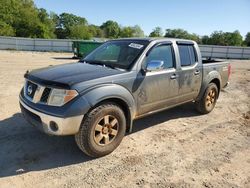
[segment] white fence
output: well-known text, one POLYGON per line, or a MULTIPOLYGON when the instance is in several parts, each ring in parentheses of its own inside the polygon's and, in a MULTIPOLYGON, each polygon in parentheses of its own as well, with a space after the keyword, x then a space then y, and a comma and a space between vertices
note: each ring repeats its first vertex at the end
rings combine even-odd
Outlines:
POLYGON ((72 52, 72 40, 51 39, 38 39, 24 38, 8 37, 4 37, 0 36, 0 50, 7 49, 21 50, 34 51, 48 51, 67 52, 72 52))
MULTIPOLYGON (((72 40, 56 39, 36 39, 24 38, 8 37, 4 37, 0 36, 0 50, 3 49, 3 50, 10 49, 18 50, 37 51, 47 51, 68 52, 72 52, 72 40)), ((250 59, 250 47, 242 47, 226 46, 204 45, 199 45, 201 51, 202 57, 207 58, 212 58, 233 59, 250 59)))
POLYGON ((207 45, 199 45, 201 51, 202 57, 207 58, 214 58, 231 59, 250 59, 250 47, 244 47, 226 46, 225 46, 207 45))

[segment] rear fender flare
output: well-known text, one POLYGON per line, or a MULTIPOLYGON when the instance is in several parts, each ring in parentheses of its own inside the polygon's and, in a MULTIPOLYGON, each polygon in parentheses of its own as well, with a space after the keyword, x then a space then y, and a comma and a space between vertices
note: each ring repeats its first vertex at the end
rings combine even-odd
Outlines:
MULTIPOLYGON (((215 79, 218 79, 220 83, 220 87, 221 85, 221 77, 219 73, 220 72, 215 71, 211 71, 210 73, 203 78, 203 82, 198 96, 196 99, 196 101, 200 100, 202 97, 210 82, 215 79)), ((218 88, 219 93, 220 91, 220 89, 222 88, 218 88)))

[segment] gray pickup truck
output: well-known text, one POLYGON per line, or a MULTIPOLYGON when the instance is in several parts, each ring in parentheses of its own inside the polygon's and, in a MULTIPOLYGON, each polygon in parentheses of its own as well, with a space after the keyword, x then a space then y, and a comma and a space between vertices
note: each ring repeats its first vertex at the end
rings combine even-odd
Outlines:
POLYGON ((229 63, 213 60, 202 60, 198 46, 194 41, 178 39, 153 39, 147 38, 145 39, 126 39, 112 40, 105 43, 77 63, 72 63, 34 70, 25 74, 25 84, 20 94, 20 102, 21 110, 24 116, 28 121, 39 129, 48 134, 55 135, 75 135, 76 143, 83 152, 92 157, 98 157, 106 155, 112 152, 120 143, 126 132, 132 131, 133 120, 160 111, 193 101, 199 113, 205 114, 211 112, 215 106, 217 100, 221 89, 227 86, 231 68, 229 63))

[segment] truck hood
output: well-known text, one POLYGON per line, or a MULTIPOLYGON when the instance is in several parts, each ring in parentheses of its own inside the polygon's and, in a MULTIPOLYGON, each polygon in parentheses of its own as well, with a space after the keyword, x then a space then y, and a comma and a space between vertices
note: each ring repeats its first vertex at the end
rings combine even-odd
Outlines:
POLYGON ((120 74, 124 72, 125 71, 115 69, 111 69, 111 68, 98 65, 94 65, 83 63, 67 63, 69 64, 64 64, 55 66, 51 66, 46 68, 38 69, 32 71, 25 74, 25 78, 26 78, 32 81, 32 80, 41 84, 54 86, 68 88, 73 85, 78 83, 104 77, 120 74))

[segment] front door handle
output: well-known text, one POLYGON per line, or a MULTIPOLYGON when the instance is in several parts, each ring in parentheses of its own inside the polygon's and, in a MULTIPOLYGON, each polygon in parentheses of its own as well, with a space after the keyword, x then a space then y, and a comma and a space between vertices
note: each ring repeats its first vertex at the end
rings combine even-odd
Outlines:
POLYGON ((178 75, 174 74, 170 76, 170 79, 174 79, 178 78, 178 75))
POLYGON ((199 70, 195 70, 194 75, 199 75, 200 73, 200 71, 199 70))

